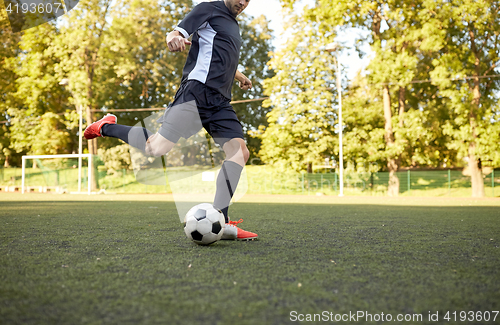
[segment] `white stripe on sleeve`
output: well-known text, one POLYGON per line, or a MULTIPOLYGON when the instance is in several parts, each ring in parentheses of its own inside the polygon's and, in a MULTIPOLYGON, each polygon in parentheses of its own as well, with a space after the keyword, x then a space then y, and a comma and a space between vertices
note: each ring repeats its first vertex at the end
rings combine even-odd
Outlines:
POLYGON ((185 38, 189 38, 190 35, 187 32, 187 31, 182 28, 178 26, 177 26, 173 29, 180 32, 185 38))

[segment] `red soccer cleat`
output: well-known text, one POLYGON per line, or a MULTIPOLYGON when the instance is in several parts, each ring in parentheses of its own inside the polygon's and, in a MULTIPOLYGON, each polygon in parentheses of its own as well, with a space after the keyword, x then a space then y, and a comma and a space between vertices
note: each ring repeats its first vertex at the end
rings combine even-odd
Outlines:
POLYGON ((117 122, 117 117, 112 114, 108 114, 101 119, 91 124, 85 129, 84 133, 84 137, 89 140, 98 137, 98 136, 103 137, 100 132, 103 125, 108 124, 116 124, 117 122))
POLYGON ((236 225, 240 223, 244 220, 242 219, 241 219, 237 221, 228 221, 230 222, 225 224, 224 232, 221 239, 224 240, 252 240, 257 238, 259 236, 255 233, 243 230, 236 226, 236 225))

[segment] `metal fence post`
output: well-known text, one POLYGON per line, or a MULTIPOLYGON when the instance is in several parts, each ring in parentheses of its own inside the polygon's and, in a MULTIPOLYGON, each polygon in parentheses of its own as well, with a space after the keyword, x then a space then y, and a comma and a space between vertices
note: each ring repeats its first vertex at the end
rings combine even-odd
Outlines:
POLYGON ((302 195, 304 195, 304 173, 301 174, 302 184, 302 195))
POLYGON ((495 197, 494 192, 494 169, 493 167, 491 175, 492 191, 492 196, 495 197))
POLYGON ((273 173, 271 173, 270 177, 271 175, 271 188, 270 191, 272 195, 273 193, 273 173))
POLYGON ((125 181, 126 173, 125 169, 122 169, 122 183, 123 187, 122 188, 124 192, 125 190, 125 181))
POLYGON ((451 191, 451 172, 449 168, 448 170, 448 195, 450 195, 451 191))
POLYGON ((408 193, 410 196, 411 186, 411 173, 409 169, 407 172, 407 183, 408 193))

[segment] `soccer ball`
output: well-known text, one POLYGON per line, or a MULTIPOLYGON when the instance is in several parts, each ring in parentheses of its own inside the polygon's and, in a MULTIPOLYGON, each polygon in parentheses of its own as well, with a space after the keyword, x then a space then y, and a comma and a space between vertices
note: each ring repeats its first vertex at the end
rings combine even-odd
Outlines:
POLYGON ((200 245, 209 245, 221 239, 224 232, 225 220, 223 213, 219 210, 213 207, 213 205, 208 203, 202 203, 191 208, 187 213, 184 220, 184 231, 188 238, 200 245))

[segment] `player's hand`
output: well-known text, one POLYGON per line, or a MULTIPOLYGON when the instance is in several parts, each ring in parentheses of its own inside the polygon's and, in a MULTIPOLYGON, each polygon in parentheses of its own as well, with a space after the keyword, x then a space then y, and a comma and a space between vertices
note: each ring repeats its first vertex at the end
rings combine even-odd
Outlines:
POLYGON ((244 90, 248 90, 252 88, 252 82, 245 76, 243 76, 242 80, 239 80, 239 87, 244 90))
POLYGON ((181 52, 185 50, 186 49, 186 45, 191 45, 191 42, 181 36, 175 36, 169 41, 167 41, 167 45, 169 49, 169 51, 174 52, 181 52))

